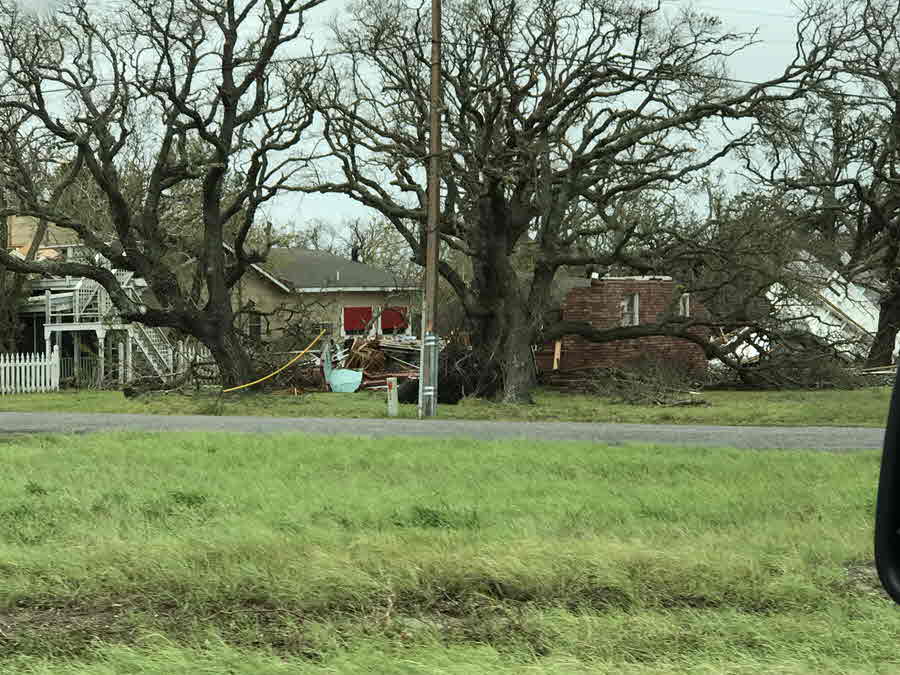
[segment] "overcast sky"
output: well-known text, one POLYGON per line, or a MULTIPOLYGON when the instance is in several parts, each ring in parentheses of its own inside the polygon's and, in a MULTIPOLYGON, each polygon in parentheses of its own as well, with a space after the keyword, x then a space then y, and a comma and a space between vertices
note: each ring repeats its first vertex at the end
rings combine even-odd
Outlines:
MULTIPOLYGON (((734 7, 732 0, 662 0, 666 11, 675 11, 686 5, 720 16, 728 29, 744 32, 758 29, 760 43, 735 57, 730 61, 731 77, 743 80, 758 81, 773 77, 781 72, 794 53, 794 37, 796 10, 784 0, 757 0, 742 7, 734 7)), ((271 216, 276 223, 295 222, 301 225, 306 221, 322 219, 337 224, 346 219, 367 216, 370 212, 348 198, 341 196, 305 196, 287 195, 271 206, 271 216)), ((328 38, 321 22, 333 15, 340 0, 335 0, 317 9, 311 23, 313 35, 320 34, 323 41, 328 38)), ((46 10, 54 4, 55 0, 18 0, 26 7, 46 10)), ((109 0, 94 0, 98 5, 115 4, 109 0)))

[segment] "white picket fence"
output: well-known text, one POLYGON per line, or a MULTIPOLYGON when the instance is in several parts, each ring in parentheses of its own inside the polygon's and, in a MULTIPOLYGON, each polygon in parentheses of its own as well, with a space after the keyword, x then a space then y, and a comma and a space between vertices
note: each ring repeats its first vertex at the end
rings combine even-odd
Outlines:
POLYGON ((0 354, 0 395, 23 393, 39 393, 59 390, 60 376, 60 367, 59 346, 54 346, 52 354, 0 354))

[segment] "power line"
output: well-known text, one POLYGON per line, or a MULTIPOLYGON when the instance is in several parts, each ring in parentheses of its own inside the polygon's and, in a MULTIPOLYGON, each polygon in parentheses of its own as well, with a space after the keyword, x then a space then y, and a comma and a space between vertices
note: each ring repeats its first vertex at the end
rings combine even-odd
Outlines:
MULTIPOLYGON (((356 56, 373 53, 361 50, 341 49, 313 54, 273 59, 269 62, 273 65, 286 65, 345 56, 356 56)), ((767 84, 767 81, 756 81, 724 76, 717 76, 694 72, 691 77, 719 82, 755 87, 763 86, 790 91, 796 90, 789 84, 767 84)), ((830 91, 829 96, 875 103, 895 103, 893 98, 840 91, 830 91)), ((553 61, 576 65, 604 66, 606 63, 589 59, 574 58, 561 55, 549 56, 553 61)), ((430 41, 424 42, 411 41, 404 45, 377 48, 374 52, 403 52, 418 47, 430 46, 430 41)), ((627 69, 647 74, 657 71, 659 69, 646 66, 629 65, 627 69)), ((72 93, 74 89, 67 87, 42 90, 42 95, 65 93, 72 93)), ((220 71, 220 67, 197 68, 193 74, 206 74, 220 71)), ((100 80, 93 84, 94 87, 111 87, 116 85, 115 80, 100 80)), ((507 52, 524 56, 533 55, 525 49, 505 48, 507 52)), ((463 42, 442 40, 442 44, 450 46, 464 47, 469 45, 463 42)), ((0 100, 16 99, 17 95, 10 93, 0 93, 0 100)), ((251 63, 243 67, 252 67, 251 63)))
MULTIPOLYGON (((788 84, 767 84, 768 81, 755 81, 723 76, 717 76, 698 73, 689 76, 707 80, 751 86, 765 86, 790 90, 795 89, 788 84)), ((831 91, 829 95, 845 98, 853 98, 871 102, 879 102, 894 103, 893 98, 847 92, 831 91)), ((589 59, 582 59, 559 56, 554 56, 553 61, 585 65, 602 66, 607 64, 589 59)), ((644 73, 652 73, 659 69, 645 66, 629 65, 627 68, 644 73)), ((529 51, 507 48, 508 52, 524 56, 530 56, 529 51)), ((456 46, 467 46, 463 43, 444 41, 444 44, 450 44, 456 46)))
POLYGON ((683 0, 660 0, 660 3, 664 5, 693 8, 705 12, 719 12, 731 14, 739 14, 751 16, 761 16, 777 18, 784 18, 794 20, 798 19, 797 15, 793 15, 736 7, 721 7, 696 5, 692 2, 683 0))

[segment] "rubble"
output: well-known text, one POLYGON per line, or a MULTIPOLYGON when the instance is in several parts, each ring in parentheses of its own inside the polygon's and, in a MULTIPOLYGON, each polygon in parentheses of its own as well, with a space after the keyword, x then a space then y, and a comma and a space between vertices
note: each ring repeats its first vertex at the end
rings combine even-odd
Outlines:
MULTIPOLYGON (((380 336, 376 338, 360 337, 350 337, 341 343, 330 342, 330 357, 333 368, 360 371, 364 374, 361 389, 384 390, 387 386, 387 378, 394 377, 401 383, 411 378, 418 378, 421 340, 412 336, 380 336)), ((328 391, 323 371, 322 362, 322 350, 310 352, 309 358, 302 360, 276 380, 276 388, 283 391, 328 391)), ((287 358, 299 352, 290 352, 269 355, 278 359, 287 358)))
MULTIPOLYGON (((327 350, 330 354, 332 368, 361 371, 364 377, 359 388, 379 391, 387 389, 387 379, 392 377, 398 380, 400 401, 415 404, 418 399, 418 386, 421 340, 413 336, 392 335, 373 337, 349 337, 341 343, 330 342, 327 350)), ((440 344, 443 364, 439 376, 439 404, 456 404, 464 396, 474 391, 474 378, 469 362, 470 348, 458 346, 454 349, 445 349, 448 345, 443 339, 440 344)), ((274 382, 274 390, 289 394, 307 391, 329 391, 323 372, 322 358, 323 351, 311 352, 309 358, 297 363, 274 382)), ((288 358, 298 352, 273 355, 279 358, 288 358)))
POLYGON ((362 389, 383 390, 387 388, 387 378, 394 377, 401 383, 411 378, 417 378, 419 374, 419 364, 421 341, 411 336, 380 336, 375 338, 354 338, 344 343, 344 350, 340 350, 338 361, 343 368, 361 370, 363 374, 362 389))

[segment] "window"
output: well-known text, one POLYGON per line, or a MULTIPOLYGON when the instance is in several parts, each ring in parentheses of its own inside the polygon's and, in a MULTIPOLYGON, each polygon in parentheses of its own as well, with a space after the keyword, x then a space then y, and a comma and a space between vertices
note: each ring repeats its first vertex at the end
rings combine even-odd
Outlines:
POLYGON ((373 313, 372 307, 344 307, 343 312, 343 331, 345 335, 362 335, 366 333, 372 321, 373 313))
POLYGON ((634 326, 639 325, 639 293, 633 293, 625 296, 622 302, 622 326, 634 326))
POLYGON ((263 333, 263 324, 265 320, 262 314, 255 312, 249 313, 248 328, 248 332, 251 339, 257 341, 261 340, 263 333))
POLYGON ((407 311, 407 307, 386 307, 382 310, 381 317, 381 330, 383 334, 400 334, 405 332, 408 326, 408 322, 406 317, 407 311))
POLYGON ((680 296, 679 303, 679 316, 687 318, 690 317, 690 293, 684 293, 680 296))
POLYGON ((312 327, 314 333, 312 334, 317 335, 323 331, 325 331, 323 338, 328 339, 332 337, 334 328, 333 324, 329 322, 319 322, 313 324, 312 327))

